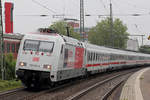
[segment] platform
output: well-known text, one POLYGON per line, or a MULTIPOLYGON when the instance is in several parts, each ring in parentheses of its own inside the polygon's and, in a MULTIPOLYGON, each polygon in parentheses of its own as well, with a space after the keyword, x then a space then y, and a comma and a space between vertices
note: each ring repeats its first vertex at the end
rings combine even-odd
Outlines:
POLYGON ((150 68, 147 68, 143 69, 135 73, 131 76, 130 76, 124 85, 121 93, 120 100, 150 100, 150 68))

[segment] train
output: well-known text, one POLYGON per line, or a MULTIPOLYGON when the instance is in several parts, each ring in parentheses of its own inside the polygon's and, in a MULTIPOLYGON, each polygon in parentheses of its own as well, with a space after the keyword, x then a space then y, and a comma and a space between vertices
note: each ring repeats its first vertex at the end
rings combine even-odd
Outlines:
POLYGON ((114 70, 128 68, 140 66, 149 65, 150 63, 150 55, 138 52, 129 51, 110 48, 102 46, 99 46, 85 42, 80 41, 71 37, 60 35, 56 33, 52 33, 48 35, 47 34, 43 35, 39 34, 32 34, 26 35, 22 38, 17 59, 16 68, 16 74, 17 78, 21 80, 24 86, 29 88, 34 87, 40 87, 41 84, 48 84, 49 86, 53 86, 53 84, 56 84, 63 81, 68 80, 75 78, 94 74, 114 70))
POLYGON ((10 33, 8 34, 3 34, 3 36, 4 44, 3 42, 4 54, 7 55, 8 53, 12 53, 15 60, 16 58, 17 60, 18 49, 19 51, 20 42, 23 36, 24 35, 22 35, 18 33, 12 33, 14 34, 10 33))

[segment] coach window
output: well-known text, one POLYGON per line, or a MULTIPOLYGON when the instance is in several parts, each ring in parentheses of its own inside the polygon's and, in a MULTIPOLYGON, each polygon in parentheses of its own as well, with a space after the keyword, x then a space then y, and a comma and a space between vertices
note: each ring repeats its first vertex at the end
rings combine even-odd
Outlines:
POLYGON ((102 61, 102 54, 100 54, 100 61, 102 61))
POLYGON ((88 61, 90 61, 90 52, 88 52, 88 61))
POLYGON ((91 61, 91 52, 89 52, 89 61, 91 61))
POLYGON ((104 61, 104 54, 101 54, 101 60, 104 61))
POLYGON ((91 60, 94 61, 94 53, 92 51, 92 55, 91 60))
POLYGON ((106 59, 108 62, 108 54, 106 54, 106 59))
POLYGON ((96 62, 98 57, 97 53, 96 52, 96 62))
POLYGON ((7 53, 11 52, 10 51, 10 43, 7 43, 7 53))
POLYGON ((90 52, 88 52, 87 55, 87 60, 90 61, 90 52))
POLYGON ((16 46, 16 52, 18 53, 19 48, 20 44, 21 43, 17 43, 16 46))
POLYGON ((114 55, 110 54, 110 60, 113 60, 113 56, 114 55))
POLYGON ((91 61, 91 52, 89 52, 89 61, 91 61))
POLYGON ((96 58, 96 52, 95 55, 95 62, 96 60, 97 56, 96 58))
POLYGON ((93 53, 91 51, 90 56, 90 61, 92 61, 92 57, 93 53))
POLYGON ((93 61, 93 52, 91 52, 91 61, 93 61))
POLYGON ((97 58, 97 54, 95 52, 95 62, 97 58))
POLYGON ((107 55, 106 53, 104 59, 105 57, 105 61, 107 61, 107 55))
POLYGON ((95 61, 96 54, 94 52, 93 55, 93 61, 95 61))
POLYGON ((101 54, 101 61, 103 61, 103 54, 101 54))
POLYGON ((92 51, 91 56, 91 61, 93 61, 94 53, 92 51))
POLYGON ((105 61, 105 54, 103 54, 103 61, 105 61))
POLYGON ((12 52, 15 53, 15 44, 13 43, 11 44, 12 52))
POLYGON ((87 52, 87 58, 86 56, 88 62, 89 60, 89 52, 87 52))
POLYGON ((98 52, 98 56, 97 60, 99 61, 99 54, 98 52))
POLYGON ((94 60, 94 53, 92 52, 91 62, 92 61, 94 60))
POLYGON ((96 52, 96 54, 96 62, 98 57, 97 54, 96 52))

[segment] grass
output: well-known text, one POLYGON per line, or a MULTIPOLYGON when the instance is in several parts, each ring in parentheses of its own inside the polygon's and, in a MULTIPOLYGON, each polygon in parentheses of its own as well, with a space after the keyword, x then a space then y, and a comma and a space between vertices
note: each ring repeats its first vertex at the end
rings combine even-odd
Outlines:
POLYGON ((21 81, 9 80, 0 80, 0 92, 1 92, 13 89, 22 87, 21 81))

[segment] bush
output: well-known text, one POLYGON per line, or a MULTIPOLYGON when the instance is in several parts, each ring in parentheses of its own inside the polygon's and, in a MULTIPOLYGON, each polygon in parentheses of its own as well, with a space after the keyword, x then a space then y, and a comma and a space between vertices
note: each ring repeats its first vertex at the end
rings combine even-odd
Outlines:
POLYGON ((13 55, 14 54, 10 53, 6 55, 5 58, 4 62, 6 62, 4 64, 6 69, 5 70, 6 79, 10 80, 15 78, 15 69, 16 61, 13 57, 13 55))
MULTIPOLYGON (((10 80, 15 79, 15 70, 16 60, 14 58, 12 53, 9 53, 5 55, 4 58, 4 62, 5 74, 5 78, 6 80, 10 80)), ((0 73, 0 78, 1 76, 1 71, 0 73)), ((1 62, 0 61, 0 63, 1 63, 1 62)))

